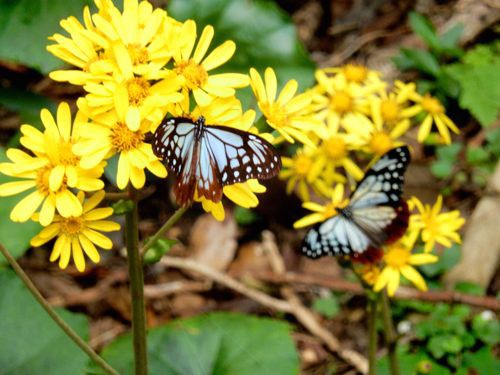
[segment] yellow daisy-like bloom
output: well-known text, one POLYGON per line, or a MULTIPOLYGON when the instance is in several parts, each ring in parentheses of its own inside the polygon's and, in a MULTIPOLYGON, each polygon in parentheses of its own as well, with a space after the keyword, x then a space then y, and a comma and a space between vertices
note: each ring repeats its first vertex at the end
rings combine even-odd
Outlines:
POLYGON ((315 76, 318 83, 314 90, 315 93, 312 106, 316 112, 319 119, 325 121, 328 127, 335 129, 339 128, 340 121, 346 114, 361 113, 367 112, 363 103, 369 95, 385 87, 383 83, 376 85, 364 86, 348 81, 344 74, 337 74, 333 76, 329 76, 325 70, 317 70, 315 76))
POLYGON ((324 176, 325 181, 331 185, 337 178, 331 180, 327 177, 336 177, 335 170, 340 167, 344 168, 347 173, 352 176, 355 180, 359 180, 363 177, 364 173, 351 158, 351 151, 359 150, 365 144, 365 140, 357 134, 351 134, 340 131, 338 127, 330 126, 320 132, 322 140, 318 147, 318 152, 314 162, 316 168, 322 168, 326 172, 324 176))
POLYGON ((344 198, 344 184, 337 184, 333 190, 331 196, 331 201, 323 205, 313 202, 305 202, 302 206, 307 209, 314 212, 311 214, 307 215, 294 223, 294 228, 302 228, 316 223, 325 221, 325 220, 338 214, 337 209, 345 208, 348 204, 349 200, 344 198))
POLYGON ((360 271, 361 276, 364 281, 368 284, 373 286, 376 282, 378 278, 380 275, 381 270, 380 269, 377 265, 373 264, 367 264, 362 267, 360 271))
POLYGON ((174 66, 173 70, 181 79, 183 89, 193 93, 194 99, 200 106, 207 106, 214 97, 232 97, 235 93, 234 89, 244 87, 249 84, 249 79, 247 75, 235 73, 225 73, 208 75, 210 71, 221 66, 229 60, 234 54, 236 47, 234 41, 227 41, 222 44, 213 50, 209 55, 205 57, 214 35, 214 30, 212 26, 206 26, 202 32, 195 49, 194 48, 197 36, 196 29, 196 25, 194 21, 188 20, 179 28, 177 36, 177 44, 172 47, 174 66))
MULTIPOLYGON (((74 145, 73 150, 81 159, 80 164, 86 168, 90 168, 118 153, 117 186, 123 190, 130 182, 137 189, 143 188, 145 181, 145 168, 160 178, 166 177, 167 172, 164 166, 156 157, 153 152, 150 144, 145 142, 145 136, 152 126, 146 121, 142 121, 138 131, 132 131, 126 124, 126 106, 117 104, 117 112, 109 112, 96 117, 84 126, 86 130, 80 141, 74 145)), ((85 101, 80 101, 79 105, 85 113, 85 101)))
POLYGON ((250 69, 251 86, 257 101, 259 107, 269 126, 278 131, 287 142, 294 143, 295 139, 314 148, 314 144, 307 135, 309 131, 316 131, 324 125, 314 117, 310 107, 312 97, 311 93, 305 93, 295 96, 298 88, 298 83, 294 80, 288 81, 280 93, 277 98, 277 80, 276 75, 273 69, 267 68, 264 75, 264 82, 258 72, 254 68, 250 69))
POLYGON ((378 277, 373 288, 377 292, 386 287, 389 296, 393 296, 399 286, 401 275, 410 281, 419 289, 425 291, 427 287, 424 279, 413 266, 433 263, 439 260, 437 256, 430 254, 412 254, 412 252, 418 233, 414 232, 409 232, 398 241, 388 246, 383 259, 385 266, 378 277))
POLYGON ((123 55, 127 54, 127 65, 121 64, 121 69, 132 70, 134 74, 145 76, 155 75, 168 61, 171 57, 168 45, 171 41, 172 29, 181 24, 167 16, 166 12, 161 9, 154 9, 148 1, 124 0, 124 9, 121 14, 111 1, 101 0, 94 0, 100 12, 91 15, 88 7, 84 7, 84 26, 74 16, 61 21, 61 26, 70 34, 69 38, 59 34, 54 34, 50 39, 54 40, 56 44, 46 47, 52 54, 82 70, 65 70, 52 72, 49 77, 58 81, 68 81, 74 84, 83 85, 91 82, 109 80, 120 71, 116 62, 124 59, 123 55))
POLYGON ((422 143, 430 135, 432 124, 435 123, 439 133, 443 139, 444 143, 449 144, 451 143, 451 138, 449 129, 456 134, 459 134, 459 130, 450 118, 445 113, 445 109, 438 99, 427 94, 423 96, 416 94, 411 99, 416 102, 416 104, 406 109, 402 112, 404 116, 413 117, 423 112, 425 116, 420 126, 417 137, 418 141, 422 143))
POLYGON ((453 242, 460 243, 461 241, 458 231, 464 224, 465 220, 460 216, 460 212, 457 210, 441 213, 442 207, 442 196, 439 195, 436 202, 432 207, 426 203, 425 205, 417 198, 413 196, 409 202, 410 209, 416 208, 419 213, 410 215, 410 219, 409 228, 418 232, 421 230, 422 239, 425 244, 424 251, 429 253, 434 247, 436 242, 446 247, 451 247, 453 242))
POLYGON ((386 86, 385 84, 380 78, 380 73, 376 71, 368 69, 367 67, 359 64, 350 63, 340 67, 325 68, 321 70, 327 74, 331 73, 343 75, 348 83, 361 85, 371 87, 375 89, 386 86))
POLYGON ((120 225, 112 221, 104 220, 114 213, 112 207, 96 208, 104 198, 105 192, 100 190, 84 202, 84 192, 78 193, 78 198, 84 208, 81 215, 67 217, 65 218, 59 215, 54 216, 54 222, 45 228, 30 241, 32 246, 40 246, 57 237, 49 260, 53 262, 59 259, 59 267, 64 270, 69 263, 71 256, 79 272, 85 271, 85 254, 95 263, 99 263, 100 255, 95 246, 108 250, 112 248, 112 244, 111 240, 100 232, 105 232, 116 231, 120 229, 120 225))
POLYGON ((56 121, 47 109, 41 110, 41 119, 45 129, 43 133, 28 124, 21 127, 21 144, 34 153, 35 158, 20 150, 12 149, 7 150, 7 156, 12 163, 0 163, 0 172, 10 176, 22 179, 0 185, 0 196, 14 195, 25 191, 34 190, 17 204, 11 213, 11 220, 19 222, 27 221, 41 205, 40 218, 41 224, 45 226, 52 222, 56 209, 62 217, 77 216, 82 212, 81 204, 70 189, 74 188, 84 191, 95 191, 103 188, 103 182, 99 179, 103 172, 103 163, 97 163, 87 168, 81 168, 80 159, 72 150, 73 145, 78 142, 84 132, 82 118, 78 113, 73 125, 69 107, 66 103, 61 103, 58 108, 56 121))
POLYGON ((397 140, 407 131, 410 126, 410 121, 407 119, 401 122, 394 127, 384 126, 384 122, 372 122, 367 116, 360 114, 352 114, 345 116, 342 120, 342 125, 348 134, 363 142, 363 148, 366 152, 380 156, 384 154, 391 149, 403 144, 403 143, 397 140))
MULTIPOLYGON (((315 150, 306 146, 299 149, 292 158, 282 157, 283 168, 279 175, 280 179, 287 180, 286 190, 287 194, 291 194, 297 188, 297 193, 301 200, 305 202, 310 200, 310 194, 309 189, 310 187, 317 193, 325 197, 329 197, 331 193, 330 184, 326 183, 324 179, 324 166, 320 163, 315 163, 318 154, 315 150)), ((330 171, 334 176, 327 176, 328 181, 346 182, 343 176, 330 171)))

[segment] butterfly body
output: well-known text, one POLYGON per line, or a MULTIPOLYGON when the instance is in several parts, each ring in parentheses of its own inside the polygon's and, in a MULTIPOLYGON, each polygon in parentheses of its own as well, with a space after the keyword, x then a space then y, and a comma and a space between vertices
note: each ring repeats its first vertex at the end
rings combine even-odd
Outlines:
POLYGON ((222 199, 223 186, 244 182, 250 179, 265 179, 273 177, 278 173, 281 167, 281 160, 275 148, 268 142, 259 136, 226 126, 206 125, 204 117, 199 117, 194 123, 191 119, 178 117, 164 120, 154 134, 153 151, 157 157, 165 160, 168 168, 177 178, 174 188, 174 194, 179 204, 183 206, 189 205, 192 201, 196 192, 198 196, 217 202, 222 199))
POLYGON ((381 247, 390 237, 389 229, 399 230, 393 224, 401 210, 401 198, 404 173, 410 161, 410 154, 407 147, 403 146, 391 150, 382 156, 366 173, 351 196, 349 205, 345 207, 336 209, 338 214, 311 228, 306 234, 301 250, 307 257, 316 258, 326 255, 346 255, 361 254, 370 247, 381 247))

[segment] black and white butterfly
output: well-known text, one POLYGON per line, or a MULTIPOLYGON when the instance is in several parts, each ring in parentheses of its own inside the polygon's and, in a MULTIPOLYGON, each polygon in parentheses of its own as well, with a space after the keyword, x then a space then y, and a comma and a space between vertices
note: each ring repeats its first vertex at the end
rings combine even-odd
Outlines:
POLYGON ((349 205, 344 208, 337 209, 338 214, 315 226, 306 233, 301 249, 302 253, 311 258, 317 258, 326 255, 355 255, 363 253, 370 247, 379 247, 386 242, 390 234, 388 229, 393 226, 393 222, 397 217, 401 207, 400 203, 404 174, 410 161, 410 154, 407 146, 403 146, 390 150, 385 154, 368 170, 356 189, 351 195, 349 205))
POLYGON ((200 117, 194 122, 189 118, 175 117, 163 120, 154 135, 153 152, 159 158, 165 160, 168 168, 177 178, 174 190, 177 202, 182 206, 189 205, 193 200, 195 191, 200 196, 215 202, 221 201, 223 186, 244 182, 250 179, 267 179, 277 175, 281 167, 281 159, 275 148, 268 142, 259 136, 230 127, 213 125, 206 125, 204 117, 200 117))

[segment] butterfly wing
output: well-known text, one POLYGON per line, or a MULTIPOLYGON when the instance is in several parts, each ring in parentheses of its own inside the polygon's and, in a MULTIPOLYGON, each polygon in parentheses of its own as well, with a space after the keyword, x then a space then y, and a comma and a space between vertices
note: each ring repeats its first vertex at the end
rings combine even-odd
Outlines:
POLYGON ((376 162, 366 173, 351 196, 349 205, 341 210, 339 214, 312 228, 306 235, 301 251, 306 255, 314 258, 328 254, 332 255, 343 254, 349 255, 366 251, 371 246, 381 246, 386 240, 388 236, 386 230, 396 218, 401 197, 404 174, 410 160, 409 149, 405 146, 392 149, 376 162))

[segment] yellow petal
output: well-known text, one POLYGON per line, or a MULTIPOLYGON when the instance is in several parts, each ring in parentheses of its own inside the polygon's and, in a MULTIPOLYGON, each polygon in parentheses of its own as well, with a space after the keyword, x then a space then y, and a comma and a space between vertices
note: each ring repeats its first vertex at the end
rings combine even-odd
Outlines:
POLYGON ((27 190, 35 186, 36 186, 36 182, 32 180, 30 181, 17 181, 5 183, 0 185, 0 197, 3 197, 17 194, 27 190))
POLYGON ((82 246, 85 253, 94 263, 98 263, 100 260, 100 256, 95 246, 88 238, 83 235, 79 235, 79 240, 82 246))
POLYGON ((55 213, 55 198, 53 195, 49 195, 45 200, 40 211, 39 217, 39 221, 41 225, 45 226, 49 225, 53 221, 55 213))
POLYGON ((135 131, 139 130, 141 121, 141 114, 139 108, 131 106, 128 109, 126 116, 126 123, 128 127, 131 131, 135 131))
POLYGON ((24 198, 15 206, 10 215, 11 220, 15 222, 24 222, 30 219, 31 217, 38 208, 42 202, 45 197, 43 194, 36 190, 24 198))
POLYGON ((119 189, 124 190, 127 185, 129 180, 130 172, 130 168, 127 155, 126 153, 122 153, 119 158, 118 164, 117 179, 117 185, 119 189))
POLYGON ((273 69, 269 68, 266 68, 265 73, 265 80, 266 94, 269 101, 274 101, 276 97, 277 89, 277 79, 273 69))
POLYGON ((97 221, 88 221, 86 224, 87 227, 93 229, 104 232, 108 232, 120 230, 120 225, 117 223, 112 221, 104 220, 101 220, 97 221))
POLYGON ((56 194, 56 206, 57 210, 63 217, 78 216, 82 215, 82 206, 80 202, 74 194, 67 190, 56 194))
POLYGON ((100 233, 94 230, 90 229, 86 228, 88 229, 84 229, 82 234, 84 235, 91 241, 95 244, 104 249, 111 249, 113 245, 111 240, 107 237, 100 233))
POLYGON ((413 267, 409 266, 405 266, 400 269, 402 275, 407 279, 413 283, 417 288, 424 291, 427 290, 427 287, 424 279, 423 278, 413 267))
POLYGON ((82 249, 78 238, 74 237, 71 241, 72 247, 72 251, 73 259, 77 269, 79 272, 83 272, 85 269, 85 260, 84 258, 82 249))
POLYGON ((218 67, 228 61, 233 55, 235 51, 236 47, 235 43, 232 41, 226 41, 215 49, 206 57, 202 63, 202 66, 208 71, 218 67))
POLYGON ((213 38, 214 34, 214 30, 212 26, 208 25, 203 30, 198 42, 197 46, 193 55, 193 60, 198 64, 199 64, 205 55, 213 38))
POLYGON ((49 186, 51 191, 55 192, 61 187, 63 180, 65 172, 65 167, 62 165, 56 165, 51 171, 49 177, 49 186))
POLYGON ((57 112, 57 122, 59 129, 60 134, 65 141, 69 141, 71 136, 71 114, 69 106, 65 101, 59 104, 57 112))
POLYGON ((52 262, 56 260, 60 257, 62 253, 70 244, 70 241, 69 239, 66 235, 62 235, 58 237, 58 238, 55 242, 53 249, 50 256, 50 261, 52 262))

